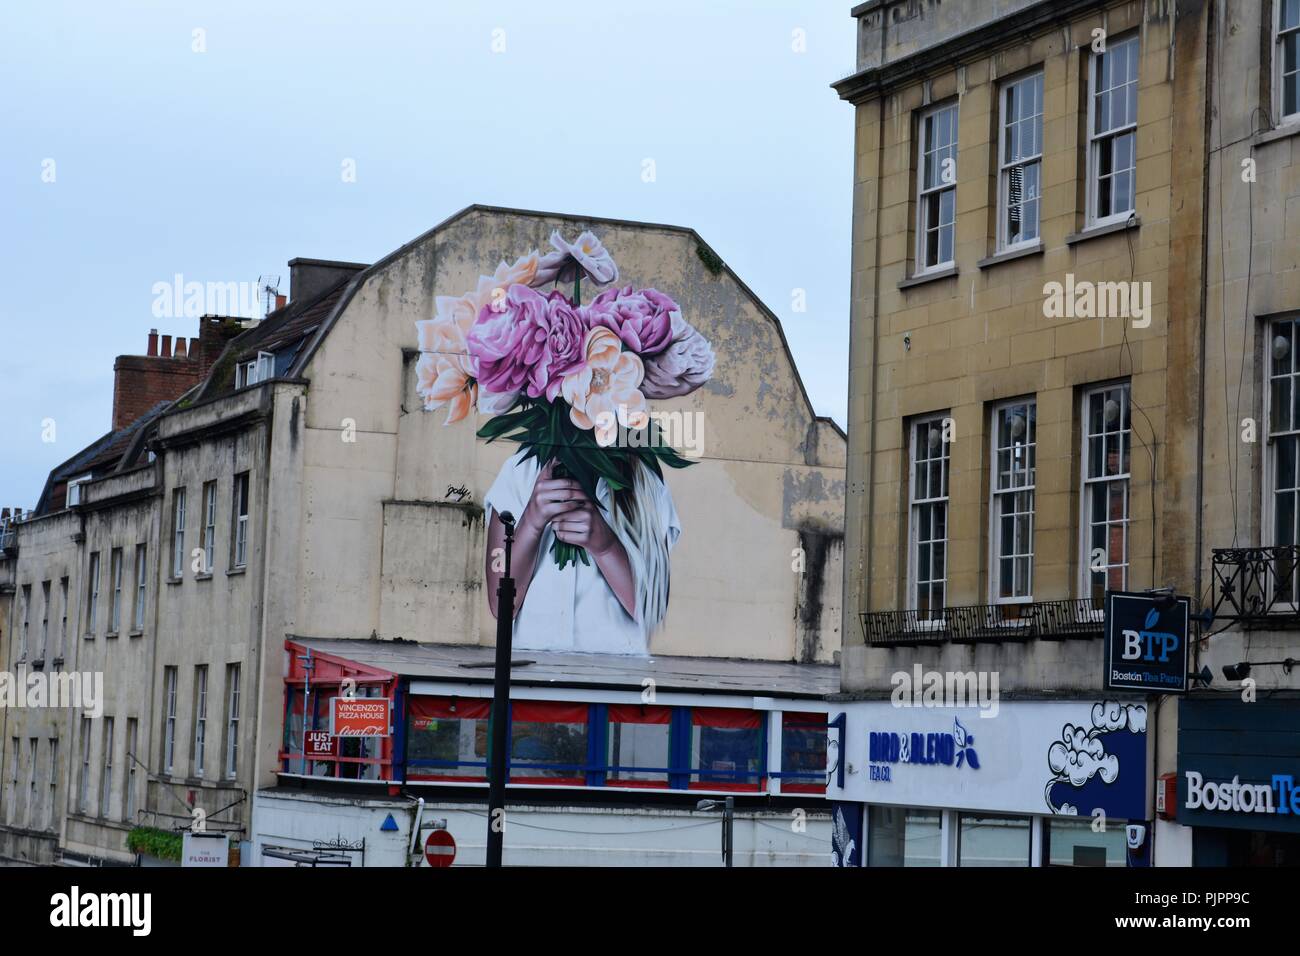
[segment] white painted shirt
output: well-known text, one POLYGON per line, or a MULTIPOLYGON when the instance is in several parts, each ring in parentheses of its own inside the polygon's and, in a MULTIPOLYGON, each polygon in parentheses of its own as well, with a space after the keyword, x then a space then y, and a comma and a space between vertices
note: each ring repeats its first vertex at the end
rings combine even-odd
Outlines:
MULTIPOLYGON (((548 524, 539 543, 535 565, 530 571, 512 562, 512 573, 520 584, 530 572, 532 580, 515 620, 513 647, 520 649, 587 652, 646 656, 649 643, 642 623, 627 613, 589 554, 589 565, 571 563, 561 571, 550 552, 555 536, 548 524)), ((541 469, 535 457, 525 459, 522 449, 506 461, 484 500, 487 523, 495 512, 510 511, 518 521, 525 509, 541 469)), ((667 544, 671 550, 682 530, 666 482, 653 481, 660 525, 667 529, 667 544)), ((597 502, 607 522, 610 516, 611 494, 605 480, 597 480, 597 502)))

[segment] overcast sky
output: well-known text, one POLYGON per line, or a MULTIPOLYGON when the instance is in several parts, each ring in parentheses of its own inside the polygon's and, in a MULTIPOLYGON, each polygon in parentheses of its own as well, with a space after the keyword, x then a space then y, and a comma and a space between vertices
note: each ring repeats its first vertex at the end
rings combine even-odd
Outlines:
POLYGON ((158 281, 255 282, 260 274, 279 274, 288 291, 287 259, 297 256, 373 262, 471 202, 693 226, 781 319, 816 410, 844 424, 846 409, 853 111, 827 85, 853 70, 854 29, 849 0, 664 0, 650 5, 615 2, 200 2, 42 3, 8 5, 0 41, 0 332, 0 505, 34 506, 48 470, 109 430, 114 357, 145 352, 147 330, 194 337, 196 319, 152 315, 158 281), (343 162, 355 161, 355 182, 343 182, 343 162), (795 312, 795 289, 806 294, 806 312, 795 312), (646 159, 654 161, 655 182, 643 181, 646 159))

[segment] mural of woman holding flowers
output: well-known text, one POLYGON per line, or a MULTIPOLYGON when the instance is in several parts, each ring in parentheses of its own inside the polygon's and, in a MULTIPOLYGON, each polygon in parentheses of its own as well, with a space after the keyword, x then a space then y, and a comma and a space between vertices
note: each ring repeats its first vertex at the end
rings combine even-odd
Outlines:
POLYGON ((487 591, 494 616, 504 534, 498 514, 508 510, 517 520, 513 565, 517 582, 515 641, 518 648, 646 654, 649 635, 661 624, 669 605, 670 551, 681 531, 662 467, 683 468, 691 462, 641 432, 651 424, 648 402, 687 394, 710 379, 716 361, 711 346, 683 317, 675 301, 658 290, 616 286, 618 267, 595 235, 585 231, 572 244, 554 232, 550 254, 533 252, 481 278, 475 290, 460 297, 437 297, 435 319, 416 322, 420 347, 417 390, 426 410, 448 408, 446 425, 461 421, 474 409, 494 417, 478 430, 479 437, 516 441, 521 448, 507 460, 487 494, 487 591), (605 288, 587 306, 580 303, 583 280, 605 288), (572 282, 572 297, 558 287, 572 282))

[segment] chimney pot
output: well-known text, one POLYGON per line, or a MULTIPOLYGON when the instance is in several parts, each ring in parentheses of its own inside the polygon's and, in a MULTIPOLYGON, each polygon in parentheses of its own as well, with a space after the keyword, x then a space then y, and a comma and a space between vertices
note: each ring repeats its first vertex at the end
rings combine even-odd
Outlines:
POLYGON ((277 294, 275 297, 275 309, 278 310, 284 308, 287 302, 287 295, 277 294))
POLYGON ((195 358, 199 355, 200 338, 196 337, 190 337, 188 353, 191 358, 195 358))
POLYGON ((187 339, 183 336, 177 336, 175 340, 175 346, 173 355, 177 359, 182 359, 187 357, 187 339))
POLYGON ((161 355, 163 357, 172 357, 172 336, 168 334, 162 336, 161 355))
POLYGON ((147 356, 153 357, 158 355, 158 329, 150 329, 148 339, 147 356))

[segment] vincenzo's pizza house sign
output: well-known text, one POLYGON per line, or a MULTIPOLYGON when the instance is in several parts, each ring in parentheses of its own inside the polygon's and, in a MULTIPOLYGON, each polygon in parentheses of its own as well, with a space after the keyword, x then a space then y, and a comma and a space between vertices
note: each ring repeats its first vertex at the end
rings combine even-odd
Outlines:
MULTIPOLYGON (((1137 820, 1146 818, 1148 765, 1145 703, 1116 700, 1060 702, 1005 701, 995 710, 972 707, 899 707, 887 700, 846 704, 838 742, 844 774, 832 773, 829 799, 877 804, 979 810, 1023 814, 1092 815, 1099 810, 1112 819, 1137 820)), ((827 758, 834 766, 834 743, 827 758)))

